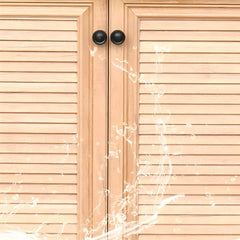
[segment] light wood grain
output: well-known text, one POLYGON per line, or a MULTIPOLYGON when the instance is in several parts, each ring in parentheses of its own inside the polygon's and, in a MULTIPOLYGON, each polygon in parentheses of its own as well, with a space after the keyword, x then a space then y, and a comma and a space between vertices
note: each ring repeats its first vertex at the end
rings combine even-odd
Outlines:
POLYGON ((239 94, 240 92, 240 85, 236 84, 196 84, 192 83, 194 84, 168 84, 170 85, 164 84, 152 84, 154 85, 148 84, 141 84, 140 87, 140 93, 145 93, 160 94, 224 94, 239 94))
MULTIPOLYGON (((148 30, 150 29, 145 30, 141 30, 140 36, 140 40, 149 40, 147 39, 151 38, 151 40, 156 41, 160 39, 164 41, 166 40, 185 41, 230 41, 228 42, 235 41, 239 41, 240 39, 240 33, 237 31, 233 31, 230 29, 228 29, 224 31, 220 30, 219 31, 213 30, 215 31, 198 30, 194 28, 190 31, 185 29, 183 30, 174 30, 168 31, 160 29, 158 30, 148 30)), ((182 23, 184 24, 188 21, 186 21, 182 23)), ((234 60, 234 56, 232 60, 233 62, 234 60)), ((222 61, 224 61, 223 58, 222 61)))
POLYGON ((164 95, 160 97, 152 95, 153 94, 141 94, 139 98, 140 103, 147 104, 151 103, 152 104, 162 104, 160 105, 169 104, 174 104, 177 100, 178 104, 238 104, 240 103, 240 99, 239 95, 220 95, 222 94, 214 95, 204 95, 204 97, 200 95, 191 95, 183 94, 173 95, 175 94, 164 95))
MULTIPOLYGON (((174 165, 196 165, 194 166, 203 165, 238 165, 239 159, 240 161, 239 156, 235 155, 237 156, 227 155, 228 156, 218 155, 214 156, 206 155, 196 156, 198 155, 186 156, 177 155, 173 156, 160 156, 162 157, 156 156, 139 156, 138 160, 139 164, 153 165, 160 164, 168 164, 170 163, 174 165)), ((182 138, 193 137, 190 135, 188 136, 166 136, 166 138, 182 138)), ((196 136, 196 138, 200 137, 205 138, 212 137, 210 136, 196 136)), ((216 139, 219 137, 221 140, 221 136, 211 136, 216 139)), ((140 135, 140 138, 145 136, 140 135)), ((237 136, 230 136, 233 137, 239 137, 237 136)), ((229 135, 225 137, 229 138, 229 135)))
POLYGON ((30 114, 23 113, 25 114, 17 113, 0 113, 0 122, 11 123, 9 122, 17 123, 15 122, 22 123, 28 123, 26 122, 33 123, 75 123, 77 122, 76 118, 76 114, 38 114, 28 113, 30 114))
MULTIPOLYGON (((194 235, 194 239, 197 240, 214 240, 216 239, 221 240, 236 240, 236 235, 217 235, 219 234, 212 235, 201 234, 197 235, 194 235)), ((173 237, 173 235, 161 235, 147 234, 145 235, 140 235, 139 238, 141 240, 147 240, 151 239, 160 240, 171 240, 173 237)), ((174 235, 174 238, 177 240, 191 240, 193 236, 191 235, 193 234, 188 235, 184 234, 185 235, 174 235)))
MULTIPOLYGON (((14 30, 8 31, 10 30, 0 30, 0 40, 22 40, 51 41, 77 41, 77 31, 71 30, 73 31, 67 31, 61 28, 59 31, 49 31, 49 29, 47 29, 48 31, 41 30, 37 31, 37 25, 34 21, 33 26, 34 26, 33 31, 29 30, 14 30)), ((53 27, 57 27, 55 26, 60 24, 58 21, 57 24, 53 27)), ((22 26, 25 28, 26 26, 27 25, 22 26)), ((29 20, 28 23, 29 25, 29 20)))
POLYGON ((187 63, 180 63, 176 64, 172 63, 154 63, 156 64, 148 63, 141 63, 140 66, 140 71, 144 73, 150 73, 154 72, 159 73, 157 72, 166 73, 239 73, 239 64, 219 64, 221 63, 216 64, 212 64, 206 63, 207 64, 199 63, 193 63, 195 64, 187 63))
POLYGON ((1 133, 43 133, 47 134, 56 133, 72 133, 77 134, 77 129, 76 124, 49 124, 45 123, 39 124, 21 124, 13 123, 11 124, 0 124, 0 129, 1 133))
MULTIPOLYGON (((47 174, 42 175, 44 176, 33 174, 26 174, 28 173, 20 174, 14 174, 9 173, 0 176, 0 183, 7 183, 11 184, 12 183, 20 184, 21 187, 23 183, 24 184, 45 184, 45 187, 48 188, 48 185, 46 184, 72 184, 70 185, 70 189, 74 189, 71 185, 75 185, 77 181, 77 176, 75 175, 67 175, 47 174)), ((37 188, 39 188, 39 185, 37 185, 37 188)))
MULTIPOLYGON (((14 52, 2 51, 4 52, 0 52, 0 61, 18 62, 19 61, 28 61, 32 62, 36 61, 41 62, 77 62, 77 54, 72 52, 24 52, 18 51, 20 52, 14 52)), ((47 36, 51 35, 51 32, 47 32, 47 36)), ((31 36, 36 36, 36 34, 31 34, 31 36)), ((5 73, 1 73, 1 74, 0 76, 1 76, 5 73)), ((45 38, 43 39, 46 39, 46 35, 45 38)), ((54 77, 53 80, 55 79, 54 77)))
MULTIPOLYGON (((139 82, 142 83, 146 84, 157 83, 161 84, 166 83, 193 83, 198 83, 217 84, 229 84, 238 83, 240 75, 238 74, 218 74, 212 73, 198 74, 190 73, 186 74, 182 73, 181 74, 175 73, 147 73, 145 74, 141 74, 139 78, 139 82)), ((208 59, 209 62, 211 58, 206 56, 204 60, 208 59)), ((223 61, 226 58, 221 58, 219 57, 218 59, 223 61)), ((214 54, 215 58, 219 55, 214 54)), ((237 57, 237 54, 233 55, 237 57)), ((161 56, 160 54, 160 58, 161 60, 161 56)))
MULTIPOLYGON (((43 154, 45 155, 39 154, 33 154, 29 153, 19 154, 14 153, 10 154, 6 153, 8 154, 0 154, 0 162, 3 163, 23 163, 27 164, 28 163, 38 163, 57 164, 62 164, 67 163, 72 164, 76 164, 77 162, 76 156, 73 154, 74 155, 66 154, 43 154)), ((50 138, 49 134, 45 136, 49 138, 50 138)))
POLYGON ((174 30, 211 30, 215 31, 220 30, 228 30, 226 31, 233 30, 240 30, 239 23, 239 21, 231 21, 217 20, 219 21, 209 20, 207 21, 203 19, 204 20, 195 20, 191 21, 191 20, 178 19, 177 21, 175 20, 142 20, 140 24, 140 29, 143 30, 163 30, 167 31, 174 30))
MULTIPOLYGON (((168 204, 171 205, 181 205, 183 208, 187 205, 203 205, 212 206, 223 205, 227 207, 229 205, 233 205, 235 206, 240 204, 240 195, 225 196, 227 195, 217 195, 205 194, 203 195, 185 195, 185 197, 176 199, 168 204)), ((177 223, 177 218, 182 218, 183 221, 179 221, 179 224, 191 224, 190 220, 191 218, 195 220, 193 224, 195 223, 204 224, 206 223, 211 224, 218 224, 222 223, 229 224, 234 223, 239 224, 239 216, 230 216, 230 217, 225 216, 218 217, 214 216, 209 216, 204 218, 200 218, 197 216, 189 216, 183 215, 181 216, 169 216, 169 221, 166 215, 161 222, 162 224, 177 223), (229 221, 225 221, 231 217, 233 217, 233 222, 229 221), (216 219, 216 221, 212 221, 211 219, 216 219), (164 220, 166 217, 166 223, 164 220), (203 220, 207 221, 204 223, 203 220)), ((139 204, 144 205, 156 205, 161 204, 161 202, 172 195, 165 195, 162 199, 160 196, 148 195, 139 195, 139 204)), ((140 222, 148 217, 140 216, 140 222)))
MULTIPOLYGON (((228 2, 225 1, 225 4, 221 5, 221 3, 214 2, 210 0, 204 5, 204 3, 201 4, 198 0, 192 6, 192 0, 188 0, 187 5, 185 1, 180 3, 172 2, 167 2, 170 4, 166 4, 160 5, 156 5, 148 4, 146 8, 142 7, 137 7, 133 8, 134 14, 141 18, 153 18, 157 19, 161 18, 171 18, 176 20, 193 18, 194 19, 201 19, 217 20, 221 19, 234 20, 239 17, 239 9, 227 4, 228 2), (146 10, 147 7, 147 12, 146 10)), ((131 0, 134 1, 141 1, 146 4, 145 0, 131 0)))
POLYGON ((68 94, 64 93, 14 93, 12 92, 8 93, 4 92, 6 93, 0 93, 0 101, 3 102, 9 102, 7 103, 14 102, 30 102, 51 103, 75 103, 77 100, 77 94, 75 93, 68 94))
MULTIPOLYGON (((216 216, 200 216, 202 217, 196 216, 192 216, 184 215, 186 216, 177 215, 175 216, 158 216, 156 221, 157 221, 156 227, 157 226, 162 229, 164 229, 164 224, 173 224, 180 225, 179 227, 183 224, 189 224, 188 228, 195 227, 196 227, 197 224, 208 225, 220 225, 222 227, 220 224, 228 225, 235 224, 239 224, 239 217, 237 216, 220 216, 222 217, 216 216), (196 225, 195 226, 191 226, 194 225, 196 225)), ((140 216, 140 222, 142 222, 146 221, 149 217, 145 216, 140 216)), ((185 233, 184 235, 186 237, 187 237, 185 233)))
POLYGON ((13 92, 17 93, 20 92, 25 93, 29 92, 29 93, 33 92, 37 92, 42 93, 40 92, 55 93, 77 93, 77 84, 75 83, 0 83, 0 92, 4 93, 13 92))
POLYGON ((76 52, 77 50, 77 43, 73 42, 47 42, 41 41, 37 42, 29 41, 4 41, 4 40, 0 42, 0 50, 3 51, 46 51, 44 52, 51 51, 59 51, 72 52, 76 52))
POLYGON ((195 114, 213 114, 211 113, 218 114, 229 114, 231 115, 238 114, 240 110, 240 105, 217 105, 213 104, 203 105, 198 104, 198 105, 191 104, 187 105, 175 104, 177 105, 164 104, 166 105, 156 104, 141 104, 140 106, 139 113, 142 114, 149 114, 153 116, 153 119, 155 114, 170 114, 168 115, 175 114, 188 114, 190 113, 194 115, 195 114))
POLYGON ((25 20, 20 18, 19 21, 13 20, 15 19, 9 20, 5 20, 1 19, 0 22, 0 29, 7 30, 14 30, 18 29, 23 30, 29 29, 27 30, 77 30, 77 21, 73 19, 70 21, 56 21, 52 20, 50 21, 44 20, 44 18, 40 20, 33 19, 25 20))
POLYGON ((139 130, 140 134, 155 134, 159 135, 160 133, 164 131, 164 135, 174 134, 175 135, 187 135, 191 134, 196 135, 194 134, 201 135, 239 135, 240 133, 240 125, 236 125, 226 124, 222 125, 212 124, 211 125, 205 124, 193 125, 190 123, 179 125, 169 125, 167 124, 163 126, 162 123, 161 117, 156 116, 156 119, 160 119, 159 120, 158 124, 151 124, 141 125, 139 126, 139 130))
POLYGON ((56 144, 60 143, 64 144, 69 143, 67 144, 77 143, 77 136, 73 134, 47 134, 49 135, 41 134, 6 134, 2 133, 1 135, 0 133, 0 142, 3 143, 48 143, 56 143, 56 144))
MULTIPOLYGON (((177 194, 181 194, 202 195, 207 194, 216 195, 225 195, 229 196, 234 195, 239 195, 239 186, 227 186, 217 185, 219 186, 213 185, 206 185, 208 186, 202 185, 197 185, 197 183, 194 187, 191 185, 186 185, 169 185, 163 192, 163 188, 161 186, 155 185, 145 185, 139 186, 139 194, 147 194, 152 195, 163 194, 161 193, 172 195, 177 194), (189 188, 191 188, 191 192, 189 192, 189 188)), ((218 207, 217 206, 215 211, 214 205, 212 208, 213 208, 212 212, 209 211, 209 214, 213 212, 216 211, 216 215, 221 213, 217 211, 218 207)), ((228 210, 228 208, 226 208, 226 212, 230 213, 231 215, 230 208, 231 210, 230 206, 228 210)), ((188 209, 188 206, 184 207, 184 208, 188 209)), ((236 207, 236 212, 238 208, 239 207, 236 207)), ((232 206, 232 209, 234 209, 234 206, 232 206)), ((154 214, 154 211, 150 213, 154 214)), ((192 214, 197 214, 193 212, 192 214)), ((184 214, 188 214, 186 213, 181 213, 184 214)), ((144 206, 146 209, 148 208, 144 206)), ((196 209, 198 208, 196 205, 196 209)), ((149 214, 147 213, 145 212, 145 214, 149 214)))
POLYGON ((65 205, 61 204, 57 205, 43 204, 35 206, 32 204, 22 204, 18 205, 14 204, 5 204, 0 208, 0 212, 3 213, 3 212, 7 214, 13 213, 21 213, 27 214, 25 213, 34 214, 32 213, 39 214, 69 214, 71 215, 76 213, 77 207, 76 205, 65 205))
POLYGON ((151 233, 152 234, 175 234, 173 235, 180 234, 202 234, 203 231, 208 232, 208 234, 215 234, 216 232, 220 235, 221 234, 239 234, 239 230, 238 226, 234 225, 224 225, 224 229, 223 226, 218 226, 200 225, 198 226, 188 225, 176 227, 174 225, 164 226, 158 225, 154 225, 156 226, 149 227, 149 228, 142 231, 143 234, 151 233))
POLYGON ((192 42, 190 45, 189 42, 174 42, 166 41, 164 42, 158 41, 153 44, 151 43, 153 42, 141 42, 140 47, 140 51, 143 52, 154 52, 158 51, 169 52, 177 52, 184 53, 188 52, 191 53, 195 52, 197 53, 201 52, 206 53, 239 53, 240 51, 240 43, 236 42, 231 42, 231 44, 229 44, 222 42, 192 42))
MULTIPOLYGON (((23 225, 25 223, 29 224, 30 222, 32 227, 35 224, 39 224, 39 225, 43 223, 48 224, 70 224, 74 223, 75 224, 77 223, 77 219, 76 215, 52 215, 48 214, 40 215, 24 214, 26 215, 20 214, 16 214, 14 215, 9 216, 7 215, 2 215, 1 219, 1 223, 6 223, 13 224, 20 223, 22 224, 21 227, 23 227, 23 225)), ((14 227, 17 225, 13 225, 14 227)))
MULTIPOLYGON (((13 231, 18 231, 36 236, 40 239, 51 240, 70 240, 85 239, 84 229, 91 229, 99 224, 106 215, 105 196, 105 170, 104 166, 106 153, 106 98, 105 94, 107 82, 106 74, 107 60, 103 61, 98 57, 107 58, 107 46, 98 48, 96 56, 91 56, 90 50, 96 47, 92 41, 91 36, 94 29, 102 29, 107 32, 107 7, 106 0, 69 2, 29 3, 19 1, 12 3, 0 3, 0 119, 0 216, 0 232, 13 231), (94 212, 99 203, 99 199, 104 203, 94 212), (104 181, 99 180, 100 174, 104 181), (101 117, 98 113, 101 108, 101 117)), ((99 232, 104 232, 107 226, 102 226, 99 232)))
POLYGON ((1 163, 1 168, 0 172, 3 173, 14 173, 18 174, 29 173, 49 174, 47 173, 56 174, 76 174, 76 164, 68 164, 70 165, 64 164, 48 164, 44 163, 34 164, 29 163, 23 164, 18 163, 12 164, 11 163, 7 164, 1 163), (46 171, 45 169, 46 167, 46 171))
MULTIPOLYGON (((181 166, 172 166, 167 161, 165 166, 159 165, 155 165, 151 166, 147 165, 140 165, 138 174, 147 176, 148 175, 154 175, 161 176, 161 174, 172 175, 192 175, 196 176, 201 175, 223 175, 238 176, 239 170, 240 170, 240 166, 231 166, 211 165, 213 166, 205 165, 206 166, 201 165, 197 166, 198 165, 188 166, 189 165, 181 166)), ((218 183, 221 184, 221 182, 218 183)))
MULTIPOLYGON (((227 136, 190 136, 192 135, 186 136, 168 136, 164 137, 158 136, 142 135, 144 136, 139 136, 139 143, 142 144, 148 144, 165 145, 163 144, 171 145, 178 144, 181 142, 182 145, 193 144, 210 144, 216 144, 225 145, 232 144, 236 145, 240 144, 240 141, 239 136, 231 136, 230 138, 227 136)), ((185 159, 180 160, 181 161, 185 159)))
POLYGON ((149 214, 154 214, 157 212, 161 215, 183 215, 195 215, 193 214, 202 215, 239 215, 240 211, 240 207, 238 206, 227 206, 229 207, 221 206, 187 206, 184 208, 181 206, 167 206, 159 210, 159 206, 140 206, 139 209, 139 213, 142 214, 146 214, 151 215, 149 214))
POLYGON ((9 227, 7 227, 3 225, 0 225, 0 231, 9 230, 7 229, 15 230, 19 229, 19 230, 23 231, 28 234, 38 232, 46 234, 50 233, 51 234, 63 234, 61 233, 68 234, 72 234, 76 233, 77 229, 77 224, 68 223, 64 224, 59 224, 53 223, 49 225, 44 223, 42 224, 40 230, 39 228, 39 224, 23 224, 17 223, 19 224, 14 223, 9 227))
POLYGON ((77 148, 76 144, 35 144, 29 143, 31 144, 26 143, 20 144, 16 144, 2 143, 2 148, 4 148, 0 150, 0 153, 36 153, 67 153, 65 154, 77 153, 77 148))
MULTIPOLYGON (((21 183, 19 184, 0 184, 1 188, 1 192, 2 194, 15 193, 15 194, 22 193, 35 194, 33 193, 52 194, 50 193, 59 194, 72 194, 76 193, 76 184, 74 185, 65 184, 67 185, 62 184, 60 185, 55 185, 45 184, 47 185, 41 184, 25 184, 21 183)), ((22 208, 21 204, 20 206, 16 206, 17 210, 19 207, 20 209, 22 208)), ((4 206, 1 207, 0 211, 6 207, 4 206)), ((31 213, 34 213, 34 209, 33 212, 31 213)), ((73 213, 75 212, 70 212, 73 213)))
MULTIPOLYGON (((42 71, 41 73, 37 72, 23 72, 25 73, 17 72, 1 72, 0 74, 0 78, 1 82, 27 82, 77 82, 77 74, 75 73, 61 73, 47 72, 42 71)), ((57 57, 55 58, 59 59, 61 58, 57 57)))
MULTIPOLYGON (((29 194, 25 193, 13 194, 10 193, 6 194, 0 194, 0 201, 1 203, 5 203, 24 204, 22 203, 28 204, 32 204, 37 201, 39 202, 37 203, 54 204, 77 204, 77 194, 53 194, 55 193, 47 194, 35 193, 29 194)), ((6 215, 6 217, 13 217, 16 215, 6 215)), ((76 212, 74 215, 77 216, 76 212)))
MULTIPOLYGON (((140 223, 145 224, 139 233, 131 237, 135 240, 194 240, 235 240, 239 234, 239 172, 239 136, 240 132, 239 121, 239 52, 239 8, 234 8, 226 2, 220 6, 220 2, 212 1, 184 1, 176 2, 166 1, 127 0, 123 2, 133 4, 125 7, 125 18, 115 11, 110 12, 126 23, 125 28, 127 35, 126 45, 117 50, 111 45, 110 60, 112 64, 110 68, 110 149, 120 149, 117 159, 110 157, 110 188, 115 194, 119 188, 124 189, 127 183, 134 183, 137 187, 136 196, 130 203, 138 207, 138 218, 140 223), (117 134, 113 130, 117 127, 124 131, 121 122, 131 129, 125 134, 131 139, 122 139, 119 143, 116 139, 117 134), (185 197, 179 198, 160 209, 164 201, 178 194, 185 194, 185 197), (119 73, 114 76, 115 68, 123 69, 123 74, 119 73), (152 217, 153 225, 146 224, 152 217), (116 179, 112 179, 113 171, 116 179), (116 64, 116 57, 120 61, 116 64), (120 54, 124 54, 123 60, 120 54), (118 179, 122 179, 121 185, 118 179), (132 129, 136 125, 136 129, 132 129)), ((123 193, 122 197, 131 197, 132 194, 123 193)), ((133 219, 132 215, 128 212, 127 219, 133 219)), ((119 11, 122 5, 118 1, 119 11)))
POLYGON ((163 122, 166 124, 202 124, 204 121, 204 124, 228 124, 230 120, 232 124, 240 124, 239 117, 239 115, 235 115, 217 114, 207 114, 205 115, 202 113, 194 115, 194 114, 190 115, 186 114, 180 114, 170 115, 170 110, 169 113, 161 114, 152 115, 144 114, 140 115, 139 119, 139 123, 144 124, 160 124, 158 123, 163 122))
POLYGON ((0 65, 0 71, 12 72, 27 72, 25 71, 34 72, 42 72, 40 71, 49 72, 75 72, 77 71, 77 67, 76 63, 40 63, 42 64, 36 63, 31 63, 23 62, 19 63, 11 62, 1 62, 0 65))
POLYGON ((179 142, 179 145, 170 145, 166 147, 161 145, 152 145, 154 146, 148 145, 140 145, 139 148, 139 154, 154 154, 152 155, 159 154, 180 154, 178 155, 184 154, 182 155, 194 154, 199 155, 197 154, 215 155, 213 154, 219 155, 223 154, 224 155, 238 155, 240 154, 240 150, 239 146, 235 145, 232 145, 225 147, 217 145, 212 144, 208 145, 207 144, 201 145, 192 145, 194 146, 188 145, 181 145, 179 142))
POLYGON ((72 114, 77 113, 77 105, 75 104, 66 104, 62 103, 56 104, 47 103, 49 104, 39 103, 1 103, 0 105, 1 113, 8 113, 6 112, 15 113, 19 113, 23 112, 28 113, 70 113, 72 114))

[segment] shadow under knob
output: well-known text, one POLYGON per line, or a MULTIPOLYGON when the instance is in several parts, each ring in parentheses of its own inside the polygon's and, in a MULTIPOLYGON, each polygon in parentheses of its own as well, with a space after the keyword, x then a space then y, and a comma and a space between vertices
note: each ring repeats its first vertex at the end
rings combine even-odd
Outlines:
POLYGON ((94 32, 92 38, 95 44, 96 43, 97 45, 101 45, 104 44, 107 40, 107 35, 104 31, 100 30, 98 30, 94 32))
POLYGON ((120 30, 117 30, 113 31, 110 37, 112 42, 117 45, 118 45, 122 44, 125 40, 125 34, 120 30))

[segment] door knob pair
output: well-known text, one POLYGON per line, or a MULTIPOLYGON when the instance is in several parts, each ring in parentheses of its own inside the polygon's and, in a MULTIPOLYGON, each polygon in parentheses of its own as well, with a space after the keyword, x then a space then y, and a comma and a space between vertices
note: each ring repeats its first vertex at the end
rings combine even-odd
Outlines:
MULTIPOLYGON (((104 31, 100 30, 94 32, 92 38, 95 44, 100 45, 104 44, 107 40, 107 35, 104 31)), ((116 30, 112 32, 110 38, 113 43, 117 45, 118 45, 122 44, 125 40, 125 34, 120 30, 116 30)))

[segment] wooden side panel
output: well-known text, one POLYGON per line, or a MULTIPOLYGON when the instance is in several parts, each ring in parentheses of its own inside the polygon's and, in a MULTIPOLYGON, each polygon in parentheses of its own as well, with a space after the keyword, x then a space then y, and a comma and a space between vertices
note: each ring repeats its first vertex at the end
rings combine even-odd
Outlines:
MULTIPOLYGON (((1 4, 0 10, 0 133, 0 239, 9 231, 33 235, 36 239, 57 240, 76 240, 85 239, 86 235, 85 229, 91 230, 101 224, 106 212, 104 194, 105 187, 106 121, 106 99, 105 94, 98 94, 106 89, 106 75, 101 75, 107 66, 107 60, 99 61, 99 53, 103 58, 106 54, 106 48, 100 48, 97 55, 92 57, 91 52, 95 47, 92 43, 91 36, 94 28, 106 28, 106 16, 94 13, 97 7, 107 11, 106 2, 98 0, 93 2, 63 3, 33 3, 1 4), (93 119, 96 115, 100 106, 96 102, 102 106, 102 116, 98 118, 98 122, 93 119), (95 217, 93 210, 99 203, 102 202, 95 217), (93 69, 93 64, 98 64, 98 68, 93 69), (97 82, 102 84, 99 89, 97 82)), ((102 226, 99 231, 104 232, 106 226, 102 226)))
MULTIPOLYGON (((128 206, 123 208, 127 223, 131 222, 131 228, 126 227, 121 238, 145 240, 155 239, 168 240, 192 239, 197 240, 235 240, 239 235, 240 214, 239 209, 239 176, 240 172, 239 123, 240 106, 239 101, 239 32, 239 5, 234 7, 227 5, 219 7, 212 5, 197 5, 196 1, 181 1, 177 4, 161 4, 155 1, 125 1, 122 9, 124 16, 124 28, 127 38, 125 45, 120 46, 123 56, 118 61, 116 45, 111 47, 112 69, 118 68, 125 72, 116 78, 112 75, 110 81, 112 85, 111 99, 113 103, 120 102, 115 113, 113 106, 109 116, 116 121, 111 130, 112 149, 115 149, 116 135, 122 136, 122 143, 117 160, 112 156, 110 177, 116 175, 122 179, 122 185, 118 189, 122 199, 128 200, 128 206), (117 134, 115 128, 116 124, 119 128, 117 134), (122 115, 121 120, 115 120, 120 117, 120 111, 122 115), (115 88, 121 82, 121 87, 115 88)), ((110 181, 110 186, 115 193, 115 184, 110 181)), ((115 206, 110 204, 110 208, 115 206)))

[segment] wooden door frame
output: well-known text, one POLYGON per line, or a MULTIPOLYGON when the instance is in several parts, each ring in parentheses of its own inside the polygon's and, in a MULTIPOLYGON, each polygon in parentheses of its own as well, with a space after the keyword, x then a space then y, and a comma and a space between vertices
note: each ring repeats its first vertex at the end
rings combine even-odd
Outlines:
MULTIPOLYGON (((126 161, 129 159, 137 159, 136 153, 137 133, 136 125, 137 121, 138 102, 137 95, 138 91, 136 82, 138 69, 137 59, 138 53, 138 29, 133 28, 138 22, 137 17, 133 15, 129 2, 118 0, 110 1, 109 4, 109 34, 115 30, 122 30, 126 36, 125 44, 119 46, 109 43, 109 99, 109 192, 110 196, 108 202, 108 211, 110 218, 114 216, 124 214, 127 218, 127 222, 132 222, 138 219, 132 215, 128 213, 136 210, 134 204, 137 201, 135 192, 128 192, 127 188, 132 188, 136 180, 137 169, 133 161, 126 161), (132 205, 122 209, 121 203, 126 200, 127 196, 131 199, 132 205)), ((109 231, 120 226, 109 225, 109 231)), ((120 237, 115 239, 121 239, 120 237)))
MULTIPOLYGON (((89 19, 90 31, 86 38, 89 40, 89 46, 85 46, 86 54, 81 54, 82 62, 86 61, 86 56, 89 56, 89 61, 91 62, 91 66, 89 72, 91 76, 90 84, 88 86, 88 95, 80 96, 80 107, 83 112, 88 112, 88 118, 84 118, 85 122, 81 127, 83 133, 88 134, 84 137, 80 136, 80 149, 83 148, 84 156, 80 157, 79 170, 80 174, 79 185, 78 189, 80 193, 79 205, 80 227, 79 239, 85 239, 85 233, 82 231, 85 226, 91 233, 91 237, 96 237, 106 232, 107 232, 107 225, 104 224, 107 213, 107 198, 106 194, 107 184, 107 164, 106 160, 107 152, 107 133, 108 85, 108 75, 107 71, 108 67, 108 52, 107 43, 103 45, 95 45, 92 40, 92 35, 95 31, 100 30, 108 32, 108 5, 107 0, 87 0, 90 2, 92 14, 89 19), (88 225, 86 225, 86 220, 89 220, 88 225)), ((81 82, 84 83, 84 76, 81 82)))
MULTIPOLYGON (((83 227, 86 227, 91 232, 90 236, 94 238, 106 232, 107 232, 107 225, 104 224, 107 213, 107 198, 106 194, 107 184, 107 165, 106 161, 107 151, 107 128, 108 80, 108 75, 107 71, 108 67, 108 52, 107 43, 103 45, 95 45, 92 40, 92 35, 95 31, 100 30, 108 32, 108 7, 107 0, 89 0, 92 14, 88 21, 89 21, 90 31, 83 42, 88 40, 89 46, 85 45, 85 49, 86 53, 83 54, 79 53, 85 63, 87 55, 91 64, 88 75, 89 73, 91 76, 90 83, 88 83, 88 94, 83 93, 82 98, 80 95, 80 109, 84 112, 88 112, 88 117, 84 118, 85 122, 81 127, 82 131, 85 136, 80 136, 80 144, 79 148, 83 150, 83 156, 81 156, 78 169, 80 178, 78 182, 79 200, 79 216, 80 228, 79 239, 85 239, 85 233, 83 227)), ((82 84, 86 80, 83 75, 82 84)))

